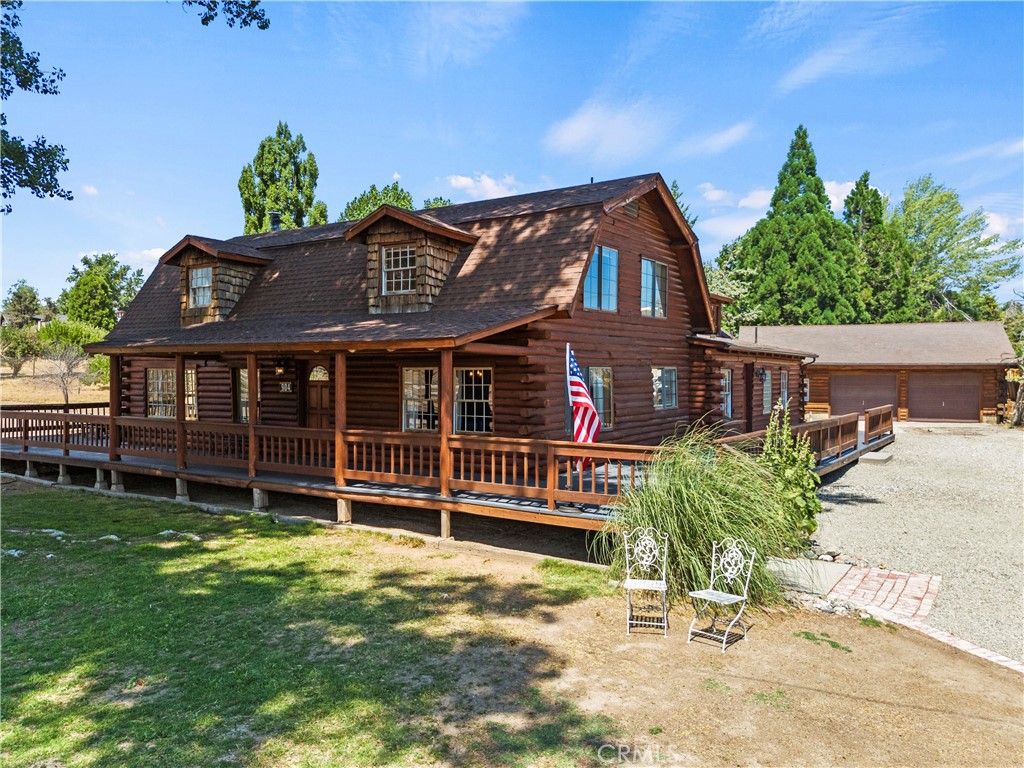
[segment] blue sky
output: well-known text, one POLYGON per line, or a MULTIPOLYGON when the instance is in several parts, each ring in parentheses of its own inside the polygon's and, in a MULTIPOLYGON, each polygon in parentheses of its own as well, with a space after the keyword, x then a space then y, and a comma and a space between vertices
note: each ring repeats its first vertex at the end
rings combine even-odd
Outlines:
POLYGON ((123 261, 147 268, 186 233, 225 238, 241 233, 243 219, 237 184, 241 170, 280 119, 304 137, 321 170, 317 192, 335 221, 347 202, 369 186, 399 179, 417 203, 438 194, 459 202, 655 171, 678 181, 694 213, 705 262, 762 216, 797 124, 806 124, 835 210, 863 170, 881 191, 897 199, 906 183, 926 173, 958 191, 966 208, 985 208, 992 233, 1020 238, 1024 216, 1024 3, 666 3, 426 4, 265 2, 271 29, 231 29, 219 22, 205 28, 176 2, 54 3, 29 1, 20 14, 25 48, 41 53, 44 67, 62 67, 67 74, 58 96, 15 94, 5 106, 12 133, 63 143, 72 164, 63 178, 75 201, 39 200, 21 192, 2 223, 3 291, 21 277, 50 297, 59 294, 69 270, 85 253, 117 251, 123 261))

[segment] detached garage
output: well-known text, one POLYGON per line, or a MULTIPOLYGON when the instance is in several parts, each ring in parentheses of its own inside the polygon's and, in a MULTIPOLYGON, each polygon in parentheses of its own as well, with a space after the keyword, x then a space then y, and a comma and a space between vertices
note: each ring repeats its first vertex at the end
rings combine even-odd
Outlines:
POLYGON ((809 395, 805 412, 832 415, 856 412, 891 403, 899 420, 964 421, 995 421, 998 403, 1005 401, 1005 372, 1015 364, 1015 356, 1001 322, 960 322, 880 325, 742 327, 739 337, 740 341, 807 350, 818 354, 817 360, 806 367, 809 395))

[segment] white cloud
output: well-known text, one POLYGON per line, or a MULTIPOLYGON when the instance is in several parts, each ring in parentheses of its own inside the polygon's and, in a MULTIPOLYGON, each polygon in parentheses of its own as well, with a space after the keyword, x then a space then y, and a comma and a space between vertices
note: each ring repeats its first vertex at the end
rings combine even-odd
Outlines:
POLYGON ((550 127, 543 141, 546 149, 557 154, 572 155, 604 165, 625 165, 649 155, 663 142, 669 117, 647 99, 612 106, 593 99, 583 104, 574 114, 550 127))
POLYGON ((416 3, 407 31, 408 43, 411 47, 414 65, 419 74, 435 74, 448 64, 465 65, 475 62, 500 41, 511 33, 527 9, 525 4, 508 2, 494 3, 445 3, 416 3))
POLYGON ((986 212, 985 217, 987 221, 986 231, 986 235, 996 235, 1002 238, 1006 237, 1010 230, 1010 218, 993 212, 986 212))
POLYGON ((128 251, 119 255, 119 261, 135 268, 143 268, 147 271, 156 265, 160 257, 166 252, 166 248, 157 247, 136 251, 128 251))
POLYGON ((98 196, 99 194, 97 187, 91 184, 84 184, 82 188, 83 193, 88 196, 98 196))
POLYGON ((827 10, 827 6, 819 3, 786 1, 769 5, 761 13, 749 33, 750 37, 766 41, 783 41, 798 36, 814 26, 819 17, 827 10))
POLYGON ((982 159, 1004 159, 1024 154, 1024 139, 1012 139, 993 143, 963 151, 949 157, 947 162, 956 163, 972 161, 982 159))
POLYGON ((706 234, 709 238, 719 242, 727 242, 733 240, 747 232, 761 217, 761 213, 757 212, 747 213, 732 213, 705 219, 699 219, 696 228, 698 235, 702 237, 706 234))
POLYGON ((506 174, 499 181, 486 174, 476 174, 475 177, 460 175, 451 175, 446 178, 451 187, 464 193, 474 200, 497 198, 516 194, 518 190, 518 183, 514 176, 506 174))
POLYGON ((846 198, 852 190, 856 182, 852 181, 843 182, 833 181, 824 181, 825 191, 829 198, 833 212, 841 212, 846 198))
POLYGON ((771 201, 774 192, 772 189, 758 188, 753 190, 739 201, 738 207, 760 210, 766 210, 771 201))
POLYGON ((754 125, 749 122, 741 122, 718 132, 700 137, 692 138, 680 144, 676 151, 677 156, 683 157, 719 154, 739 143, 748 136, 754 125))
POLYGON ((392 179, 396 181, 400 180, 402 177, 400 173, 396 171, 392 175, 392 179))
POLYGON ((714 184, 707 182, 701 184, 697 187, 701 192, 703 198, 709 202, 723 204, 732 204, 732 194, 728 191, 716 188, 714 184))

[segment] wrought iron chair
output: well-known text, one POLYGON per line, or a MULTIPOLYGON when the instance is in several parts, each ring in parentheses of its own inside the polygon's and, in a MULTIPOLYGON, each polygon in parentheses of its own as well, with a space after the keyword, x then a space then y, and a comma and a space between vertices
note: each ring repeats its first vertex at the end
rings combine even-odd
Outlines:
POLYGON ((623 585, 627 593, 627 634, 635 627, 661 628, 667 637, 667 583, 666 578, 668 543, 668 535, 651 528, 639 527, 624 533, 624 541, 626 565, 626 577, 623 585), (634 604, 633 591, 660 594, 660 603, 634 604))
POLYGON ((742 637, 746 641, 748 626, 741 619, 747 599, 750 579, 756 551, 740 539, 725 538, 722 542, 714 542, 711 566, 710 584, 708 589, 688 592, 696 614, 691 624, 688 635, 688 644, 695 637, 702 637, 721 642, 723 654, 728 645, 742 637), (698 622, 709 618, 712 624, 704 629, 694 629, 698 622))

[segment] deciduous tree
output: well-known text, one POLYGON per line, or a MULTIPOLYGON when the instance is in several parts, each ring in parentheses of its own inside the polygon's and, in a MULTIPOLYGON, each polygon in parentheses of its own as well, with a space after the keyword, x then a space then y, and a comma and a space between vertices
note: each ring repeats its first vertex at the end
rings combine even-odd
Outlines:
POLYGON ((105 277, 97 271, 86 271, 66 293, 67 315, 69 320, 82 322, 109 331, 116 325, 116 316, 111 288, 105 277))
POLYGON ((281 228, 287 229, 326 224, 328 219, 326 203, 314 199, 318 177, 318 169, 314 154, 308 151, 302 133, 293 138, 287 123, 279 121, 275 134, 262 140, 253 161, 243 168, 238 185, 244 213, 244 234, 253 234, 270 230, 270 212, 281 213, 281 228))
POLYGON ((22 278, 12 285, 3 304, 3 313, 8 323, 16 327, 24 327, 32 324, 36 315, 40 314, 41 304, 37 290, 29 284, 22 278))
POLYGON ((363 218, 384 204, 407 210, 412 210, 414 206, 411 194, 399 185, 398 180, 379 189, 374 184, 347 204, 339 221, 351 221, 363 218))
POLYGON ((11 368, 12 376, 17 377, 25 363, 37 356, 41 349, 34 332, 30 329, 7 325, 0 328, 0 358, 11 368))
POLYGON ((452 200, 440 196, 435 196, 435 197, 423 200, 423 208, 426 209, 445 207, 452 205, 452 200))
MULTIPOLYGON (((101 276, 109 286, 112 312, 126 309, 138 292, 145 280, 142 268, 132 270, 130 266, 119 262, 115 252, 106 252, 99 254, 82 256, 81 266, 76 265, 72 267, 66 281, 74 286, 86 275, 91 273, 101 276)), ((69 289, 65 289, 58 299, 58 306, 62 312, 71 317, 69 298, 69 289)))

